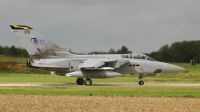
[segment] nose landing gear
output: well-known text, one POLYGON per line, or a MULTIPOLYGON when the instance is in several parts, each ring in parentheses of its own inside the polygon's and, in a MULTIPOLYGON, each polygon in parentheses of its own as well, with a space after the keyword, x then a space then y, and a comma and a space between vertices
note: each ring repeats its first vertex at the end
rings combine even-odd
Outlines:
POLYGON ((144 81, 142 80, 143 76, 143 74, 139 74, 138 78, 141 80, 137 83, 140 85, 144 85, 144 81))
POLYGON ((137 83, 140 85, 144 85, 144 81, 142 80, 141 80, 137 83))

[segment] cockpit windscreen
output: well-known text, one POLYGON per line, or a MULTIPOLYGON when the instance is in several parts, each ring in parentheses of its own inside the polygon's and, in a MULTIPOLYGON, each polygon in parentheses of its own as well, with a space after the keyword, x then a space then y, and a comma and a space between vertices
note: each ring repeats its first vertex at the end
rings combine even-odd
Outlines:
POLYGON ((156 60, 148 56, 141 54, 133 55, 135 54, 122 54, 121 56, 124 58, 138 59, 140 59, 152 61, 156 61, 156 60))

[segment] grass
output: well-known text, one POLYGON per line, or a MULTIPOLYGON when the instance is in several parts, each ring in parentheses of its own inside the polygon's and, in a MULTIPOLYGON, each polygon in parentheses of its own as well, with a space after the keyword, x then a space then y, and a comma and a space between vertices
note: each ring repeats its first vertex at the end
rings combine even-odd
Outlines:
POLYGON ((15 62, 26 63, 27 60, 31 58, 27 57, 14 57, 4 56, 0 56, 0 61, 3 62, 15 62))
POLYGON ((0 94, 8 94, 21 95, 19 94, 28 95, 61 95, 80 96, 109 96, 113 97, 117 96, 140 97, 185 97, 200 98, 200 91, 199 87, 157 87, 139 86, 135 87, 135 86, 98 86, 100 87, 92 86, 68 86, 56 87, 52 87, 46 86, 48 87, 1 87, 0 90, 0 94))
MULTIPOLYGON (((32 74, 28 74, 10 73, 0 73, 0 83, 75 83, 77 78, 60 76, 54 75, 50 75, 32 74)), ((197 75, 191 77, 187 76, 190 78, 185 78, 185 75, 176 74, 176 75, 171 76, 170 74, 169 76, 163 75, 159 75, 155 77, 146 78, 146 76, 143 80, 146 82, 169 83, 177 83, 181 82, 190 83, 199 83, 200 77, 197 75)), ((139 80, 137 76, 139 75, 134 75, 136 76, 124 77, 109 78, 103 79, 95 79, 97 78, 92 79, 92 80, 94 84, 103 83, 137 83, 139 80)))
MULTIPOLYGON (((46 75, 28 74, 30 75, 22 74, 16 74, 4 73, 0 75, 0 83, 45 83, 52 83, 50 84, 57 83, 64 85, 62 86, 46 86, 36 87, 32 86, 28 87, 0 87, 0 94, 5 94, 10 95, 8 94, 21 95, 60 95, 81 96, 108 96, 115 97, 113 96, 144 97, 185 97, 200 98, 200 91, 199 87, 179 87, 157 86, 108 86, 112 83, 137 83, 138 80, 137 77, 123 77, 104 79, 92 79, 93 81, 94 86, 63 86, 66 84, 75 84, 76 78, 72 78, 53 75, 46 75), (98 83, 105 84, 107 83, 108 85, 101 86, 98 85, 98 83)), ((161 81, 156 81, 157 78, 145 78, 145 82, 159 82, 161 81)), ((169 78, 165 80, 172 80, 173 78, 171 79, 169 78)), ((192 81, 190 78, 187 82, 192 81)), ((172 83, 177 82, 175 81, 171 81, 172 83)))
MULTIPOLYGON (((152 87, 144 86, 43 86, 41 87, 0 87, 0 94, 12 94, 35 95, 62 95, 85 96, 118 96, 141 97, 191 97, 200 98, 200 91, 199 87, 170 87, 164 86, 160 87, 150 86, 152 87)), ((70 84, 71 83, 75 84, 77 78, 71 78, 60 76, 53 75, 49 75, 49 71, 37 69, 26 68, 26 65, 24 64, 28 58, 3 57, 1 55, 0 60, 0 83, 62 83, 66 83, 70 84)), ((177 83, 181 82, 188 83, 200 83, 200 65, 190 66, 190 63, 171 63, 183 67, 189 70, 189 73, 182 73, 170 74, 166 75, 160 74, 156 75, 156 77, 146 78, 145 76, 144 81, 147 82, 164 83, 162 82, 177 83)), ((123 74, 122 77, 103 79, 92 79, 93 84, 104 83, 138 83, 138 75, 123 74)))
POLYGON ((67 82, 68 83, 72 83, 73 81, 73 84, 76 80, 76 78, 72 78, 64 77, 55 75, 51 76, 53 75, 45 75, 31 74, 25 75, 27 74, 15 74, 5 73, 1 73, 0 78, 0 82, 3 83, 63 83, 67 82))
POLYGON ((49 71, 46 70, 36 69, 27 68, 26 65, 27 64, 15 62, 1 62, 0 60, 0 73, 15 73, 30 74, 34 74, 32 73, 41 74, 49 74, 49 71))

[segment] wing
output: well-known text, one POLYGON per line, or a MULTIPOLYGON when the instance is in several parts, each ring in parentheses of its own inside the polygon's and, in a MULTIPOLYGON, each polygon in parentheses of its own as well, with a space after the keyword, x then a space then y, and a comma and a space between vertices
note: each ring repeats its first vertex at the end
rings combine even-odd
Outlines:
POLYGON ((110 69, 119 68, 119 67, 128 62, 128 60, 121 59, 121 60, 104 59, 87 59, 89 60, 85 60, 82 64, 81 63, 79 67, 80 69, 83 68, 90 70, 94 70, 105 69, 103 70, 110 69))
POLYGON ((121 74, 117 72, 111 71, 114 70, 116 68, 117 68, 128 62, 128 60, 122 60, 124 59, 119 60, 103 59, 87 59, 89 60, 85 60, 81 65, 80 63, 79 67, 81 71, 74 72, 68 73, 67 72, 66 76, 71 77, 77 77, 81 78, 79 77, 95 78, 107 78, 121 76, 121 74))

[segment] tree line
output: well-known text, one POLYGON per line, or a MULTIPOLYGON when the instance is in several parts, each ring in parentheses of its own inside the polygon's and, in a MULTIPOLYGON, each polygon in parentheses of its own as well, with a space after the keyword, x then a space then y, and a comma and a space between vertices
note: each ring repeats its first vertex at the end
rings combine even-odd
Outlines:
POLYGON ((123 54, 132 53, 132 51, 129 51, 127 47, 126 46, 122 46, 121 49, 115 51, 113 48, 109 48, 111 49, 107 52, 101 51, 96 51, 90 52, 87 54, 123 54))
MULTIPOLYGON (((158 51, 154 51, 150 53, 143 53, 159 61, 166 62, 185 62, 187 63, 191 61, 189 60, 194 60, 199 63, 200 63, 200 40, 196 40, 194 41, 187 41, 175 42, 170 45, 165 45, 161 47, 158 51)), ((91 52, 88 54, 124 54, 133 52, 131 50, 130 52, 126 46, 122 46, 122 48, 116 51, 115 50, 111 48, 108 52, 99 52, 97 51, 91 52)))
MULTIPOLYGON (((166 62, 190 62, 190 60, 194 60, 199 63, 200 61, 200 40, 195 40, 197 41, 189 41, 175 42, 170 45, 165 45, 161 47, 158 51, 154 51, 150 53, 143 53, 159 61, 166 62)), ((15 46, 9 47, 4 47, 0 46, 0 55, 7 56, 24 57, 29 57, 29 56, 26 50, 21 48, 16 48, 15 46)), ((132 53, 126 46, 122 46, 120 49, 116 50, 115 51, 112 47, 108 52, 100 51, 95 51, 87 53, 89 54, 123 54, 132 53)))
POLYGON ((197 41, 189 41, 175 42, 170 45, 165 45, 161 47, 158 51, 152 52, 150 54, 146 54, 153 58, 159 61, 168 62, 190 62, 190 60, 195 60, 196 62, 200 62, 200 40, 195 40, 197 41))
POLYGON ((26 50, 21 48, 17 48, 14 46, 9 47, 5 46, 7 47, 0 46, 0 55, 3 56, 7 56, 22 57, 29 57, 29 56, 26 50))

